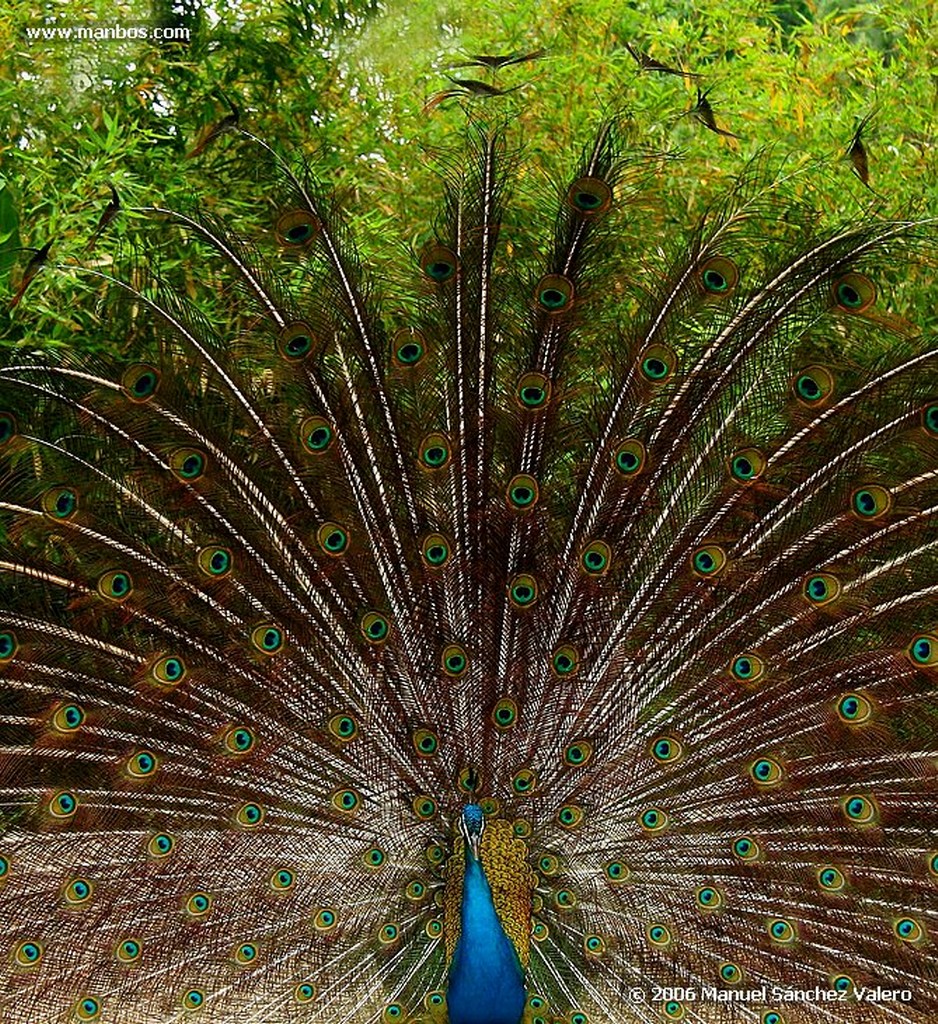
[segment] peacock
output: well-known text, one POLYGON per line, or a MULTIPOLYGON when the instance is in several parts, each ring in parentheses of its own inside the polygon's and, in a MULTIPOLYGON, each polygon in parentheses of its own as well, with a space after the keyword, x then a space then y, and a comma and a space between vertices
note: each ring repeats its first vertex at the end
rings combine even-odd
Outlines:
MULTIPOLYGON (((482 90, 457 79, 426 113, 454 100, 471 106, 458 157, 446 161, 432 237, 397 268, 401 288, 354 244, 336 191, 251 132, 237 110, 202 135, 191 159, 231 146, 264 177, 265 232, 251 242, 206 207, 133 209, 143 240, 103 262, 113 224, 129 212, 116 188, 81 257, 60 262, 48 239, 15 298, 81 273, 119 356, 16 354, 0 372, 0 580, 0 1015, 4 1022, 458 1024, 614 1024, 668 1022, 921 1024, 938 1019, 938 801, 935 788, 938 651, 938 350, 888 304, 895 268, 933 256, 934 221, 865 215, 823 230, 767 153, 681 239, 622 242, 664 156, 630 145, 622 116, 604 118, 563 181, 542 187, 534 215, 512 221, 524 154, 482 90), (185 279, 154 255, 166 234, 187 239, 185 279), (866 344, 887 356, 854 359, 866 344)), ((699 91, 695 120, 722 135, 706 92, 699 91)))

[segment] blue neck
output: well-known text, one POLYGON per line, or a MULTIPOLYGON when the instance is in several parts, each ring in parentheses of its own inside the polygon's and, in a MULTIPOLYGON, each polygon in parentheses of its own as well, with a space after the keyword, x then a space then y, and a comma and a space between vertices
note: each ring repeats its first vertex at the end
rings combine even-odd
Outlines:
POLYGON ((503 930, 494 907, 491 892, 480 861, 475 859, 467 845, 461 912, 461 931, 451 963, 447 996, 449 1024, 519 1024, 525 1005, 524 973, 515 949, 503 930))

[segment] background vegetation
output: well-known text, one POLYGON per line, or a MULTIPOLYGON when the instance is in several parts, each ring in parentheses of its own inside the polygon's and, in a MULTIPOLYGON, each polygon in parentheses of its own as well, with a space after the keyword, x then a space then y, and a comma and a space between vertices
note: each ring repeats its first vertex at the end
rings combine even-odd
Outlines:
MULTIPOLYGON (((509 124, 527 197, 516 218, 519 229, 538 214, 537 194, 562 175, 602 115, 622 113, 634 151, 679 153, 681 159, 656 162, 635 230, 646 241, 692 223, 761 149, 790 171, 807 166, 793 185, 829 223, 870 216, 938 216, 938 8, 932 0, 852 4, 835 0, 632 0, 459 0, 445 5, 428 0, 240 0, 218 3, 0 0, 0 294, 12 294, 31 247, 53 238, 59 266, 79 260, 106 267, 134 224, 133 205, 200 201, 249 231, 270 221, 243 148, 222 139, 187 159, 201 130, 226 116, 228 100, 241 108, 240 123, 288 154, 304 154, 321 178, 334 184, 364 253, 393 261, 430 236, 441 154, 465 120, 465 102, 452 100, 425 111, 425 101, 447 85, 447 66, 468 54, 547 49, 544 59, 503 70, 494 81, 513 92, 483 102, 486 114, 500 113, 509 124), (739 140, 709 132, 687 113, 697 98, 693 79, 642 73, 624 44, 701 75, 721 125, 739 135, 739 140), (175 26, 189 29, 189 41, 35 38, 39 29, 175 26), (858 181, 844 155, 858 123, 866 116, 872 192, 858 181), (125 209, 92 254, 84 251, 109 195, 109 181, 120 191, 125 209)), ((66 271, 40 275, 16 311, 0 306, 0 344, 121 350, 123 339, 108 337, 87 294, 96 286, 66 271)), ((934 268, 927 264, 896 273, 887 285, 888 305, 929 331, 935 330, 934 268)), ((162 251, 163 268, 184 268, 181 239, 162 251)), ((486 78, 478 69, 448 70, 454 77, 486 78)), ((199 270, 183 270, 194 294, 199 270)))

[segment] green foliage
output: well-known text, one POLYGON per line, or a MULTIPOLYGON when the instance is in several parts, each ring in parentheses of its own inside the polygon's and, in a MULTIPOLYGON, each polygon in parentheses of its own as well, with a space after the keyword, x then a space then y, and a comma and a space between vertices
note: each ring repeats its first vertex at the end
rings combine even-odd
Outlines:
MULTIPOLYGON (((90 292, 98 287, 66 269, 79 261, 106 268, 134 224, 131 207, 142 204, 185 205, 197 194, 215 212, 252 232, 269 222, 239 145, 220 138, 187 160, 200 133, 238 106, 241 124, 293 156, 303 155, 324 180, 333 182, 365 254, 377 253, 390 236, 417 247, 431 234, 438 174, 467 113, 505 117, 520 164, 519 200, 506 236, 524 239, 546 183, 559 181, 600 117, 619 112, 635 152, 680 154, 681 159, 649 163, 654 178, 632 221, 636 232, 667 237, 696 221, 760 150, 770 146, 776 167, 783 163, 794 195, 809 199, 827 224, 864 216, 923 216, 938 211, 938 169, 934 67, 938 14, 930 0, 851 4, 833 0, 743 0, 739 3, 598 0, 440 5, 423 1, 329 0, 319 3, 248 0, 234 4, 87 2, 56 6, 8 1, 0 10, 0 288, 10 294, 30 253, 16 250, 55 238, 54 256, 63 273, 41 275, 12 317, 0 310, 0 336, 5 344, 121 349, 121 339, 103 337, 90 292), (720 124, 741 138, 714 135, 688 114, 697 99, 694 79, 641 72, 626 44, 672 66, 699 73, 720 124), (485 101, 448 100, 425 110, 426 101, 450 85, 446 76, 481 79, 515 91, 485 101), (480 68, 448 69, 467 54, 526 52, 545 47, 546 58, 490 73, 480 68), (872 113, 864 138, 870 157, 870 190, 858 181, 844 155, 859 121, 872 113), (84 250, 110 194, 109 182, 119 190, 125 209, 91 254, 84 250), (149 38, 105 38, 116 28, 148 28, 149 38), (156 39, 155 30, 187 30, 188 41, 156 39), (99 38, 75 38, 78 27, 99 38)), ((924 266, 888 282, 888 304, 927 329, 935 328, 932 268, 924 266)), ((164 269, 180 264, 182 252, 162 250, 164 269)), ((400 248, 383 255, 400 264, 400 248)))

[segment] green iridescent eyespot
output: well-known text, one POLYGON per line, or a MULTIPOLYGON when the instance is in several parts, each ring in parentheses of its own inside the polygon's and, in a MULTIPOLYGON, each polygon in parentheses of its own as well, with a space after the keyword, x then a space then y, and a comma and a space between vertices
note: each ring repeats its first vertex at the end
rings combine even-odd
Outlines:
POLYGON ((907 654, 913 665, 930 668, 938 665, 938 636, 926 632, 914 638, 907 650, 907 654))
POLYGON ((140 779, 152 776, 157 770, 159 766, 158 760, 154 754, 146 749, 135 753, 129 758, 126 764, 126 770, 129 775, 134 778, 140 779))
POLYGON ((315 986, 309 983, 301 983, 294 988, 294 998, 296 1002, 303 1004, 311 1002, 314 998, 316 993, 315 986))
POLYGON ((584 936, 583 944, 585 953, 591 956, 602 956, 606 950, 606 944, 602 937, 594 934, 584 936))
POLYGON ((922 926, 916 919, 909 917, 901 917, 894 922, 893 927, 894 935, 904 943, 915 944, 923 942, 926 936, 925 930, 922 926))
POLYGON ((418 880, 413 880, 405 887, 405 897, 412 902, 419 902, 423 900, 427 893, 427 886, 422 882, 418 880))
POLYGON ((723 548, 715 544, 708 544, 697 549, 692 553, 691 560, 692 569, 696 575, 706 578, 715 577, 726 567, 727 557, 723 548))
POLYGON ((207 467, 207 456, 197 448, 178 448, 171 454, 168 461, 170 469, 177 478, 185 482, 191 482, 203 476, 207 467))
POLYGON ((99 578, 97 586, 98 593, 107 600, 117 603, 121 603, 129 598, 133 591, 133 583, 129 574, 121 570, 112 570, 105 573, 99 578))
POLYGON ((736 984, 740 982, 743 976, 741 968, 735 964, 730 962, 726 962, 720 965, 719 972, 720 979, 725 982, 731 984, 736 984))
POLYGON ((542 278, 535 289, 535 299, 540 310, 549 314, 558 314, 570 308, 573 304, 575 292, 573 282, 562 275, 552 274, 542 278))
POLYGON ((448 247, 436 244, 427 247, 422 254, 420 262, 423 271, 434 283, 441 284, 452 279, 457 274, 458 262, 456 255, 448 247))
POLYGON ((497 729, 504 731, 510 729, 517 723, 518 715, 518 708, 516 702, 511 698, 504 697, 497 701, 491 714, 491 720, 497 729))
POLYGON ((363 805, 363 800, 361 794, 356 790, 352 788, 344 788, 336 791, 331 798, 331 804, 334 809, 345 815, 353 815, 357 813, 363 805))
POLYGON ((196 1010, 202 1007, 205 1001, 205 993, 199 989, 193 988, 185 991, 182 997, 182 1004, 185 1010, 196 1010))
POLYGON ((43 494, 41 500, 41 506, 45 514, 54 520, 66 521, 72 518, 77 511, 79 506, 78 494, 73 488, 57 486, 47 489, 43 494))
POLYGON ((761 658, 752 653, 745 653, 736 657, 730 665, 730 671, 733 678, 740 682, 747 683, 753 683, 762 677, 765 671, 765 665, 761 658))
POLYGON ((75 1008, 75 1015, 78 1020, 85 1021, 89 1021, 97 1019, 101 1013, 101 1005, 98 1000, 90 996, 86 996, 79 1000, 75 1008))
POLYGON ((677 738, 669 736, 659 736, 652 740, 649 747, 652 757, 661 764, 667 764, 676 762, 682 758, 684 753, 683 745, 677 738))
POLYGON ((64 899, 70 906, 79 906, 88 902, 92 896, 94 887, 90 881, 84 878, 76 878, 67 883, 63 892, 64 899))
POLYGON ((724 902, 722 894, 716 887, 707 885, 701 887, 696 890, 696 901, 698 908, 709 911, 718 909, 722 907, 724 902))
POLYGON ((672 939, 671 931, 664 925, 657 922, 646 927, 646 936, 651 944, 659 948, 666 948, 671 945, 672 939))
POLYGON ((278 334, 276 346, 280 356, 288 362, 299 362, 306 358, 312 351, 315 344, 312 330, 308 324, 301 322, 295 322, 285 326, 278 334))
POLYGON ((860 725, 867 722, 871 717, 873 708, 871 703, 864 695, 854 692, 846 694, 839 698, 836 704, 837 714, 841 721, 849 725, 860 725))
POLYGON ((615 883, 626 881, 629 877, 631 873, 629 868, 625 862, 618 860, 613 860, 605 863, 603 867, 603 872, 608 881, 615 883))
POLYGON ((392 357, 395 364, 403 368, 411 368, 420 363, 426 354, 426 342, 424 336, 419 330, 412 328, 402 328, 395 333, 392 343, 392 357))
POLYGON ((418 728, 412 734, 412 743, 415 753, 420 757, 433 757, 438 753, 439 747, 439 737, 434 731, 428 728, 418 728))
POLYGON ((854 490, 851 496, 851 510, 859 518, 865 520, 872 520, 879 519, 892 508, 892 494, 885 488, 878 485, 871 484, 854 490))
POLYGON ((563 754, 563 760, 566 765, 570 767, 581 767, 587 764, 591 760, 593 753, 593 747, 591 743, 584 739, 580 739, 573 742, 566 747, 563 754))
POLYGON ((363 617, 360 625, 361 633, 368 642, 374 644, 379 644, 386 640, 390 631, 389 621, 378 612, 368 612, 363 617))
POLYGON ((238 945, 233 952, 232 958, 239 965, 247 965, 255 961, 258 955, 259 951, 258 947, 253 942, 246 942, 238 945))
POLYGON ((159 371, 153 366, 143 363, 137 363, 128 367, 122 376, 121 382, 124 393, 132 401, 138 403, 144 403, 150 400, 156 392, 160 381, 159 371))
POLYGON ((313 924, 317 931, 326 932, 333 930, 336 926, 338 922, 338 916, 334 909, 330 908, 322 908, 314 915, 313 924))
POLYGON ((199 549, 197 556, 197 565, 200 571, 205 575, 212 578, 220 579, 225 577, 231 572, 233 564, 233 558, 231 550, 225 547, 212 545, 199 549))
POLYGON ((567 193, 567 203, 576 213, 584 217, 594 217, 606 212, 610 208, 613 198, 612 188, 602 179, 590 176, 583 176, 574 181, 570 186, 567 193))
POLYGON ((142 954, 142 946, 139 940, 132 938, 120 941, 115 951, 115 956, 122 964, 131 964, 137 962, 140 958, 142 954))
POLYGON ((538 484, 532 476, 525 474, 516 474, 510 481, 506 490, 506 500, 509 507, 517 511, 526 511, 534 507, 537 503, 539 495, 538 484))
POLYGON ((843 974, 832 976, 830 981, 831 987, 834 991, 842 993, 852 993, 855 988, 855 982, 850 976, 843 974))
POLYGON ((430 433, 420 445, 419 456, 420 465, 425 469, 431 471, 436 471, 445 467, 451 460, 450 444, 446 436, 440 433, 430 433))
POLYGON ((32 967, 38 964, 41 960, 43 953, 43 947, 39 942, 27 940, 19 943, 14 950, 14 960, 17 965, 21 967, 32 967))
POLYGON ((421 546, 421 552, 424 562, 429 568, 436 569, 441 567, 449 561, 451 551, 451 547, 446 537, 441 534, 433 533, 424 539, 421 546))
POLYGON ((617 471, 624 477, 632 477, 641 472, 645 465, 646 459, 646 452, 643 443, 635 438, 629 438, 620 442, 613 451, 613 463, 617 471))
POLYGON ((170 654, 158 657, 149 670, 150 677, 161 686, 172 687, 178 685, 186 676, 186 665, 181 658, 175 655, 170 654))
POLYGON ((738 859, 742 861, 754 861, 760 859, 761 851, 759 844, 750 836, 741 836, 734 840, 732 847, 733 855, 738 859))
POLYGON ((11 630, 0 630, 0 664, 8 662, 14 658, 19 648, 15 633, 11 630))
POLYGON ((726 257, 712 257, 700 265, 698 269, 698 279, 703 290, 707 295, 717 298, 723 298, 729 295, 734 291, 739 279, 739 272, 735 263, 726 257))
POLYGON ((610 566, 612 554, 610 546, 602 540, 594 539, 587 543, 580 555, 580 566, 587 575, 597 577, 606 573, 610 566))
POLYGON ((532 575, 523 573, 517 575, 510 581, 508 589, 510 602, 515 608, 522 609, 530 607, 536 603, 538 596, 538 583, 532 575))
MULTIPOLYGON (((938 437, 938 403, 932 403, 923 407, 921 411, 921 424, 924 431, 928 434, 934 437, 938 437)), ((2 416, 0 416, 0 429, 2 429, 2 416)), ((0 444, 3 443, 1 435, 0 437, 0 444)))
POLYGON ((806 368, 796 375, 793 382, 794 393, 799 402, 807 406, 811 407, 823 404, 832 394, 834 389, 834 381, 830 372, 822 366, 813 365, 806 368))
POLYGON ((842 871, 838 868, 832 865, 826 865, 818 869, 817 876, 818 883, 823 890, 830 892, 840 892, 846 887, 846 880, 842 871))
POLYGON ((283 213, 276 222, 276 234, 280 244, 288 248, 302 248, 309 244, 318 234, 321 229, 319 221, 309 210, 295 209, 283 213))
POLYGON ((551 877, 557 874, 560 869, 560 862, 558 856, 551 854, 542 854, 537 861, 537 870, 542 876, 551 877))
POLYGON ((349 712, 344 712, 333 715, 328 721, 328 728, 331 735, 342 743, 348 742, 356 738, 359 733, 358 723, 356 717, 349 712))
POLYGON ((515 793, 519 795, 527 795, 534 791, 537 785, 537 774, 531 769, 527 768, 523 768, 516 773, 512 780, 512 787, 515 793))
POLYGON ((201 917, 208 913, 211 908, 213 902, 213 898, 209 893, 203 892, 195 892, 188 897, 185 906, 186 911, 190 916, 197 917, 201 917))
POLYGON ((327 450, 331 445, 335 436, 334 428, 330 421, 321 416, 310 416, 303 420, 299 433, 304 449, 311 454, 317 455, 327 450))
POLYGON ((257 738, 251 729, 243 725, 236 725, 228 728, 225 732, 222 739, 224 749, 227 753, 235 755, 243 755, 249 753, 254 748, 257 738))
POLYGON ((856 314, 864 311, 876 301, 876 288, 872 281, 863 275, 855 273, 847 273, 832 283, 832 298, 835 306, 843 312, 856 314))
POLYGON ((248 802, 241 805, 236 811, 234 820, 236 825, 248 829, 259 826, 264 820, 266 812, 262 806, 253 802, 248 802))
POLYGON ((803 585, 803 594, 807 601, 816 606, 824 606, 836 600, 840 593, 841 589, 840 583, 836 577, 828 573, 818 573, 807 578, 803 585))
POLYGON ((437 809, 436 802, 429 796, 422 794, 413 799, 412 806, 417 817, 422 820, 428 820, 435 815, 437 809))
POLYGON ((326 522, 318 528, 316 536, 319 547, 328 556, 337 557, 345 553, 349 544, 349 535, 346 529, 338 523, 332 522, 326 522))
POLYGON ((51 722, 54 729, 62 733, 71 733, 81 727, 86 718, 85 712, 81 706, 73 703, 58 705, 53 712, 51 722))
POLYGON ((543 374, 533 371, 524 374, 520 377, 516 386, 515 395, 516 401, 523 410, 534 411, 544 408, 549 401, 551 393, 551 384, 548 378, 543 374))
POLYGON ((68 819, 75 815, 78 809, 79 803, 77 798, 72 792, 66 791, 59 791, 52 796, 47 805, 48 812, 54 817, 60 819, 68 819))
POLYGON ((570 804, 565 804, 560 807, 556 813, 555 818, 558 824, 567 829, 573 829, 579 827, 584 820, 585 814, 582 808, 576 805, 570 804))
POLYGON ((658 833, 667 828, 669 821, 668 816, 665 811, 656 807, 651 807, 640 813, 639 818, 639 823, 642 829, 647 833, 651 834, 658 833))
POLYGON ((669 347, 662 345, 651 345, 640 356, 639 366, 641 374, 646 381, 656 384, 662 383, 669 379, 676 367, 676 358, 674 352, 669 347))
POLYGON ((848 821, 854 824, 863 826, 876 824, 879 814, 878 807, 873 797, 857 794, 852 794, 841 799, 841 809, 848 821))
POLYGON ((576 907, 578 901, 575 893, 571 890, 564 888, 555 891, 553 895, 553 903, 556 908, 563 910, 571 910, 576 907))
POLYGON ((732 478, 741 483, 750 483, 760 479, 765 470, 767 463, 765 456, 757 449, 752 447, 742 449, 733 454, 729 461, 729 467, 732 478))
POLYGON ((572 678, 578 671, 580 659, 578 651, 573 646, 564 645, 559 647, 553 652, 550 665, 552 673, 556 676, 562 678, 572 678))
POLYGON ((465 674, 469 666, 469 660, 464 648, 456 644, 452 644, 444 648, 441 657, 441 666, 445 674, 452 678, 459 678, 465 674))
POLYGON ((764 757, 756 760, 750 767, 750 774, 753 780, 760 786, 769 786, 777 784, 783 780, 783 770, 780 764, 774 758, 764 757))
POLYGON ((766 925, 769 937, 774 942, 781 945, 788 945, 792 944, 796 941, 797 937, 795 926, 791 921, 781 918, 775 918, 769 920, 766 925))
POLYGON ((294 871, 288 868, 282 867, 273 872, 270 878, 270 885, 273 890, 280 892, 288 890, 294 886, 296 878, 294 871))
POLYGON ((173 850, 175 846, 175 839, 167 833, 158 833, 151 838, 147 844, 147 853, 152 857, 160 858, 168 856, 173 850))
POLYGON ((285 643, 285 637, 281 629, 272 623, 262 623, 253 629, 251 635, 251 643, 256 650, 265 655, 273 655, 280 652, 283 648, 285 643))

